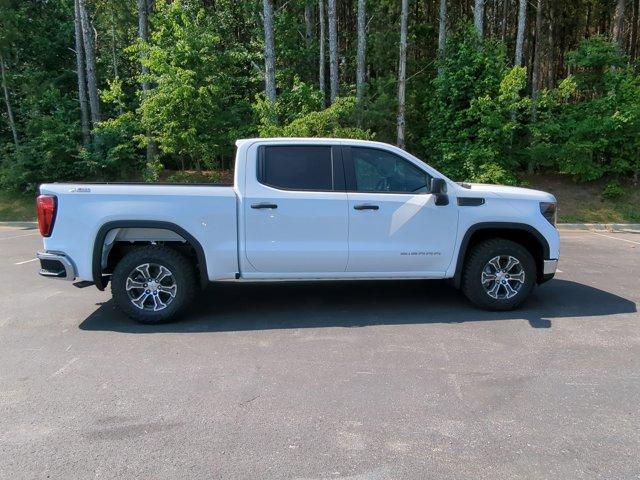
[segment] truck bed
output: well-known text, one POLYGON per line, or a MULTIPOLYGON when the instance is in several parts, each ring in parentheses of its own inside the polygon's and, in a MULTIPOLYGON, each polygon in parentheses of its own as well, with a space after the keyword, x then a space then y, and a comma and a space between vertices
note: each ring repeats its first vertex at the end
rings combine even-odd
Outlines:
POLYGON ((233 187, 233 183, 197 183, 175 182, 53 182, 45 185, 122 185, 145 186, 191 186, 198 187, 196 186, 215 187, 233 187))
POLYGON ((188 232, 200 243, 207 259, 207 276, 209 280, 233 278, 238 271, 237 258, 237 197, 233 187, 214 184, 197 185, 193 184, 105 183, 54 183, 41 185, 40 193, 56 196, 58 204, 55 225, 51 237, 43 239, 47 251, 63 251, 76 261, 78 278, 92 281, 92 272, 94 241, 100 228, 107 223, 133 221, 168 223, 174 224, 188 232))

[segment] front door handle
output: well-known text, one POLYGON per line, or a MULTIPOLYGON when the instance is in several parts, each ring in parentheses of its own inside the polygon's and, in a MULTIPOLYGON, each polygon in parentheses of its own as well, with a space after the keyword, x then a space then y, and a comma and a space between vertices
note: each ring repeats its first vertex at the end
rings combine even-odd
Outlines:
POLYGON ((253 203, 255 204, 251 204, 251 208, 256 209, 277 209, 277 204, 269 203, 253 203))
POLYGON ((378 205, 364 204, 358 204, 360 205, 355 205, 354 208, 356 210, 379 210, 379 206, 378 205))

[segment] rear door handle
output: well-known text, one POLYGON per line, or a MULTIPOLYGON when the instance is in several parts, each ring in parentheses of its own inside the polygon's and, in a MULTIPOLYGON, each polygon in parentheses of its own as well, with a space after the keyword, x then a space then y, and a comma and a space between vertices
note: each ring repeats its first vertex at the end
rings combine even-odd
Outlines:
POLYGON ((379 210, 379 206, 378 205, 364 204, 358 204, 360 205, 355 205, 354 208, 356 210, 379 210))
POLYGON ((256 209, 277 209, 277 204, 269 203, 253 203, 255 204, 251 204, 251 208, 256 209))

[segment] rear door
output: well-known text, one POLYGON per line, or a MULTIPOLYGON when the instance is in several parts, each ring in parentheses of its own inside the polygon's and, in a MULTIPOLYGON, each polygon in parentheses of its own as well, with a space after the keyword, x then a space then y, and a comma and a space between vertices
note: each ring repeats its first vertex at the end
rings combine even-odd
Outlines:
POLYGON ((390 151, 378 147, 343 147, 343 154, 349 203, 349 249, 348 272, 377 272, 394 276, 412 276, 441 277, 446 270, 452 257, 456 238, 458 213, 455 205, 435 206, 435 196, 429 193, 431 176, 415 163, 390 151))
POLYGON ((327 274, 345 271, 348 253, 348 209, 340 147, 321 144, 290 144, 284 145, 268 144, 257 147, 254 168, 248 160, 243 204, 245 224, 245 252, 247 260, 256 271, 272 276, 281 273, 286 277, 319 273, 327 274))

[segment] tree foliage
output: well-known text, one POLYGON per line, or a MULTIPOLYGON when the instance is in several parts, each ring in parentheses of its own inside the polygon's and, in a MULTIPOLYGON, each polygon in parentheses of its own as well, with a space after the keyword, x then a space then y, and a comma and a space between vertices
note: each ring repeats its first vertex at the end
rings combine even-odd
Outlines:
MULTIPOLYGON (((248 54, 243 48, 228 48, 222 39, 225 32, 212 16, 207 15, 203 8, 178 1, 167 3, 161 0, 157 3, 151 38, 148 45, 137 45, 146 53, 144 62, 149 70, 148 81, 153 86, 146 98, 141 99, 139 111, 141 124, 150 132, 163 154, 173 156, 188 164, 212 169, 221 158, 230 156, 235 139, 253 134, 256 130, 244 120, 250 115, 251 105, 242 94, 245 88, 242 70, 248 54)), ((144 142, 147 138, 141 136, 140 140, 144 142)))
MULTIPOLYGON (((266 137, 307 137, 336 138, 373 139, 374 135, 369 131, 355 126, 356 102, 354 97, 348 97, 342 98, 338 97, 332 105, 324 110, 312 111, 302 114, 290 122, 281 126, 270 122, 270 116, 264 117, 260 129, 260 135, 266 137)), ((263 101, 262 105, 268 106, 263 101)))
MULTIPOLYGON (((0 104, 0 188, 32 192, 39 182, 86 179, 97 180, 157 178, 161 171, 230 168, 236 139, 253 136, 308 136, 369 138, 394 143, 396 138, 397 83, 400 1, 368 0, 366 28, 367 59, 363 99, 355 106, 357 1, 337 0, 340 97, 328 106, 328 93, 319 90, 317 1, 311 15, 313 39, 306 36, 305 0, 273 0, 276 84, 278 88, 275 103, 264 96, 262 2, 226 0, 156 0, 151 11, 148 42, 138 40, 136 1, 122 0, 86 0, 95 33, 97 78, 99 82, 102 121, 93 127, 91 145, 85 149, 82 137, 74 49, 74 0, 0 0, 0 53, 6 68, 6 89, 19 142, 14 144, 3 91, 0 104), (150 141, 159 150, 153 164, 146 164, 145 148, 150 141), (140 91, 143 80, 150 86, 147 92, 140 91)), ((518 13, 513 0, 485 2, 484 38, 478 38, 466 1, 448 0, 447 37, 443 54, 438 56, 438 0, 409 1, 406 89, 406 148, 454 179, 515 184, 522 170, 563 172, 580 181, 637 176, 640 169, 640 78, 636 66, 638 18, 626 20, 622 44, 614 43, 608 29, 614 14, 614 2, 592 1, 549 2, 545 10, 541 65, 542 88, 533 101, 531 87, 532 33, 525 42, 524 67, 513 66, 518 13)), ((537 10, 530 7, 527 20, 530 26, 537 10)))

